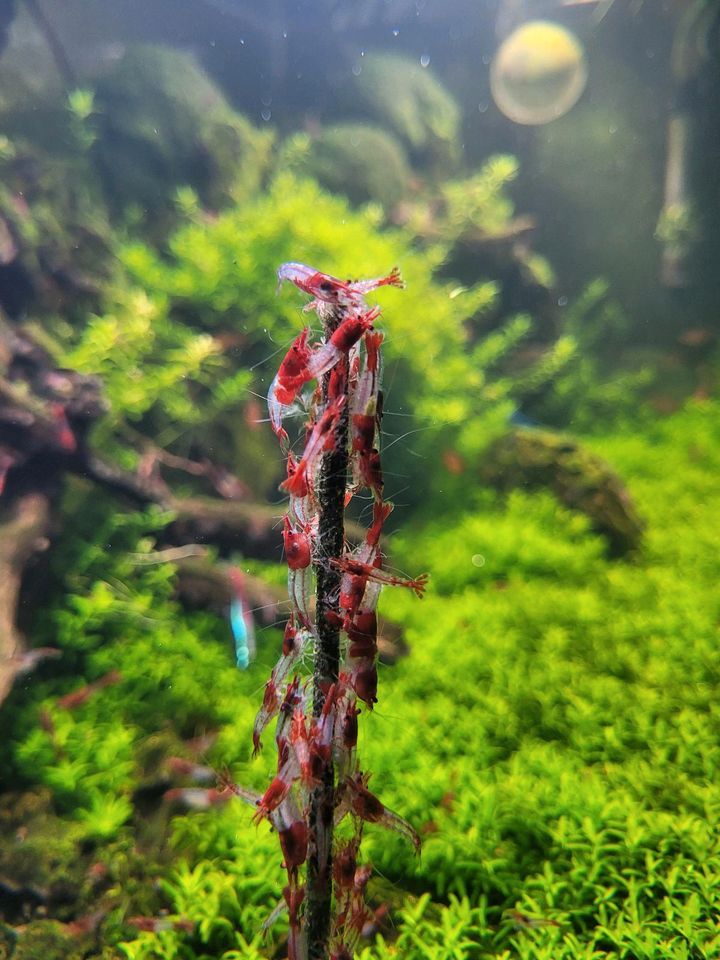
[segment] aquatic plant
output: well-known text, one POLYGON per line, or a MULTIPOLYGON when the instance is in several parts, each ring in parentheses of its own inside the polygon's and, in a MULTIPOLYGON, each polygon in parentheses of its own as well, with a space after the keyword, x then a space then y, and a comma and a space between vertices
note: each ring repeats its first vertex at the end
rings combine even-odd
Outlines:
POLYGON ((253 731, 254 749, 259 752, 263 730, 276 715, 277 774, 261 797, 225 779, 225 787, 256 807, 255 820, 268 819, 277 830, 288 879, 283 895, 290 921, 289 960, 344 960, 353 956, 364 925, 373 918, 363 900, 372 868, 357 866, 364 822, 379 823, 402 834, 419 851, 420 839, 415 830, 367 789, 369 774, 360 770, 357 755, 359 700, 371 711, 377 700, 377 604, 382 584, 402 585, 422 597, 426 576, 406 580, 383 570, 379 539, 393 505, 383 499, 383 476, 378 446, 382 404, 380 391, 382 334, 373 330, 381 310, 367 307, 364 296, 380 286, 403 286, 398 270, 375 280, 344 282, 300 263, 284 263, 278 271, 280 281, 289 280, 314 298, 309 305, 323 322, 324 343, 310 347, 307 326, 291 344, 267 395, 271 424, 287 457, 287 478, 280 487, 291 495, 283 530, 291 611, 284 633, 282 654, 267 683, 253 731), (366 489, 373 497, 372 522, 363 540, 352 550, 345 547, 344 514, 351 497, 366 489), (299 460, 292 453, 282 419, 299 400, 303 385, 318 380, 317 390, 301 401, 310 411, 303 454, 299 460), (312 684, 294 672, 307 647, 312 649, 312 684), (338 840, 335 829, 349 814, 354 822, 350 836, 338 840), (309 603, 313 569, 318 590, 314 614, 309 603), (300 880, 300 868, 307 864, 304 884, 300 880))

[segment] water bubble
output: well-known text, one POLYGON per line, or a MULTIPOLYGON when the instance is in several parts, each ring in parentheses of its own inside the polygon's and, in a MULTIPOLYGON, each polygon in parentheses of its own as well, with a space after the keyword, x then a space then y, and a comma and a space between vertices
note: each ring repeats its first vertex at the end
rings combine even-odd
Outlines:
POLYGON ((362 71, 362 66, 359 64, 357 64, 352 67, 352 72, 355 77, 360 76, 360 75, 362 71))
POLYGON ((479 554, 474 554, 471 559, 472 564, 477 567, 483 567, 486 561, 483 555, 479 554))
POLYGON ((483 113, 487 112, 487 111, 489 107, 489 103, 486 101, 480 101, 478 104, 478 112, 483 113))
POLYGON ((568 301, 568 300, 567 296, 560 296, 557 301, 558 305, 558 306, 563 307, 567 305, 568 301))
POLYGON ((265 108, 261 112, 261 116, 263 120, 267 122, 271 119, 272 113, 270 109, 265 108))
POLYGON ((420 63, 421 67, 425 68, 429 66, 430 62, 430 56, 426 54, 422 54, 420 58, 420 63))
POLYGON ((400 30, 396 28, 392 30, 392 33, 394 37, 398 37, 400 33, 400 30))
POLYGON ((518 124, 537 125, 547 123, 567 113, 581 96, 587 82, 587 66, 582 45, 572 33, 558 24, 540 20, 527 22, 519 27, 503 41, 491 65, 490 78, 493 98, 500 111, 518 124))

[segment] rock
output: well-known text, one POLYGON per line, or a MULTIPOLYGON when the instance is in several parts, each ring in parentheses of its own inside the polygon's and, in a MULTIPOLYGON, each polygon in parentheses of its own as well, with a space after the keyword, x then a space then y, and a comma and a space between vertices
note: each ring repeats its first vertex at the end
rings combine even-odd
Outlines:
POLYGON ((389 129, 406 144, 414 160, 424 167, 442 169, 444 174, 457 163, 460 151, 460 110, 452 96, 428 68, 421 65, 417 60, 393 54, 376 53, 363 58, 361 71, 345 96, 347 109, 356 115, 360 114, 389 129))
POLYGON ((375 200, 387 208, 398 202, 406 192, 411 174, 404 148, 393 135, 381 129, 365 124, 342 124, 325 129, 317 138, 309 141, 305 150, 296 152, 291 142, 288 152, 294 157, 288 164, 294 171, 311 176, 330 192, 345 194, 353 203, 359 204, 375 200))
POLYGON ((590 453, 572 438, 537 429, 517 429, 505 435, 491 447, 480 465, 479 472, 482 481, 504 492, 519 486, 524 489, 543 488, 551 490, 564 506, 587 515, 596 531, 607 537, 613 555, 623 555, 637 549, 640 545, 644 525, 629 494, 620 479, 602 459, 590 453))
POLYGON ((272 133, 258 130, 232 108, 192 55, 160 46, 139 45, 129 48, 118 64, 97 83, 96 96, 98 140, 95 147, 102 157, 109 200, 116 209, 122 210, 129 204, 136 204, 150 212, 171 204, 178 186, 192 185, 203 203, 213 208, 256 188, 269 156, 272 133))
POLYGON ((69 933, 63 924, 53 920, 36 920, 25 926, 19 937, 14 951, 12 955, 12 960, 67 960, 79 960, 86 955, 86 951, 81 949, 73 935, 69 933))

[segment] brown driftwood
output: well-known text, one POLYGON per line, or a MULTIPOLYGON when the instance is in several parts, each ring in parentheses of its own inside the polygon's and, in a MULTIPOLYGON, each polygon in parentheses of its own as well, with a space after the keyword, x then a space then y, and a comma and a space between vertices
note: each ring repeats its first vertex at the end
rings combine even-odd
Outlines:
POLYGON ((16 614, 23 572, 30 559, 47 548, 50 517, 50 503, 48 498, 39 493, 30 493, 16 499, 12 504, 0 512, 0 704, 4 700, 17 674, 27 667, 23 657, 25 647, 23 639, 16 627, 16 614))

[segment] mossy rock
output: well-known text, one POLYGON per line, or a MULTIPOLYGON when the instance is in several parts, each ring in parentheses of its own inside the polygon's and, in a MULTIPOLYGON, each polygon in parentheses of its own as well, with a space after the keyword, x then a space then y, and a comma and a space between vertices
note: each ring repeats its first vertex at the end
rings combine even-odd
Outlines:
POLYGON ((349 92, 347 107, 388 128, 406 144, 413 157, 423 164, 438 168, 454 165, 459 158, 461 117, 459 107, 451 95, 428 68, 423 68, 416 60, 393 54, 372 54, 363 58, 361 71, 349 92))
MULTIPOLYGON (((298 173, 311 176, 330 192, 344 194, 353 203, 360 204, 375 200, 388 207, 400 200, 406 193, 411 173, 405 151, 395 136, 381 129, 365 124, 343 124, 327 128, 312 142, 299 135, 308 144, 305 150, 297 151, 289 144, 288 154, 297 153, 297 158, 287 164, 298 173)), ((297 145, 299 138, 291 138, 297 145)))
POLYGON ((13 960, 79 960, 87 955, 87 943, 79 943, 77 937, 70 932, 59 922, 52 920, 38 920, 30 923, 23 930, 18 939, 14 950, 11 956, 13 960))
POLYGON ((68 824, 52 813, 50 791, 38 790, 21 793, 5 793, 0 804, 0 876, 6 884, 6 891, 17 908, 24 903, 31 905, 53 903, 57 907, 77 901, 83 884, 86 866, 79 854, 77 831, 68 828, 68 824))
POLYGON ((154 45, 139 45, 129 49, 115 67, 98 82, 96 92, 98 140, 96 147, 102 157, 110 200, 119 210, 133 202, 151 212, 170 202, 178 186, 191 185, 204 203, 212 207, 245 195, 257 187, 268 160, 273 134, 255 129, 244 117, 232 110, 221 92, 190 54, 154 45))
POLYGON ((479 469, 482 480, 500 490, 545 488, 550 490, 567 507, 588 515, 594 529, 607 537, 613 554, 622 555, 637 549, 640 544, 644 525, 625 486, 605 461, 588 452, 575 440, 543 430, 518 429, 504 436, 490 448, 479 469))

